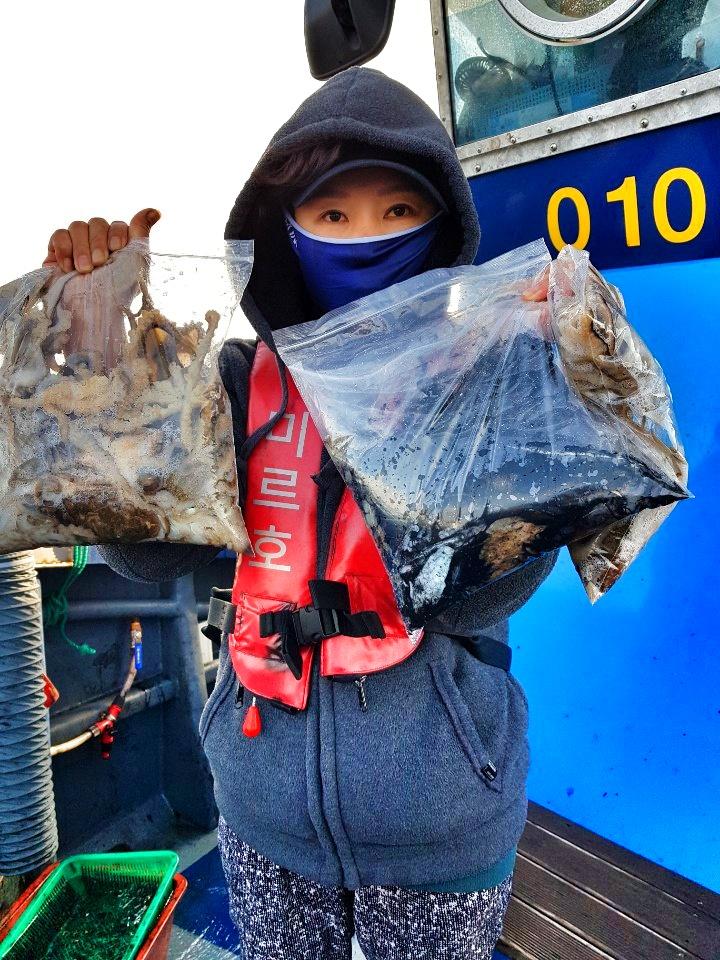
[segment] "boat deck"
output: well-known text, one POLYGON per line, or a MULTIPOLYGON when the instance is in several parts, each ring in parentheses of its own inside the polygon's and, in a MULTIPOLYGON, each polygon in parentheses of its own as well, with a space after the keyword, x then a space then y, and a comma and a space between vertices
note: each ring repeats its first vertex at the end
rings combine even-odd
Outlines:
POLYGON ((718 960, 720 956, 720 895, 707 889, 536 804, 530 802, 526 828, 520 843, 513 883, 513 895, 506 917, 500 947, 511 960, 718 960))

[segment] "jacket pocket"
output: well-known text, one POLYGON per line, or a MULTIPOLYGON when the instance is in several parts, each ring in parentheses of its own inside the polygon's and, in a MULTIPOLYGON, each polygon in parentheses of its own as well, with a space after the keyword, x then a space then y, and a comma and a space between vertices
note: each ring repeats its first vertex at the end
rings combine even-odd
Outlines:
POLYGON ((360 709, 356 687, 348 683, 334 683, 335 758, 341 815, 351 842, 371 846, 412 846, 457 841, 496 819, 517 796, 514 768, 509 773, 502 767, 507 755, 508 721, 508 691, 504 672, 483 664, 448 639, 432 635, 416 653, 396 666, 369 675, 366 685, 368 710, 360 709), (491 762, 498 771, 494 780, 481 772, 491 762), (447 668, 428 665, 433 661, 447 660, 447 668), (463 700, 467 709, 457 708, 458 697, 463 700))
POLYGON ((446 662, 442 660, 431 660, 428 664, 437 690, 446 710, 452 726, 465 754, 477 775, 486 786, 492 790, 502 792, 503 773, 502 764, 502 757, 491 753, 481 739, 469 708, 460 691, 446 662))
POLYGON ((212 720, 220 707, 232 690, 235 673, 229 653, 227 637, 224 637, 221 646, 217 673, 215 685, 202 710, 199 722, 199 734, 201 745, 204 745, 212 720))

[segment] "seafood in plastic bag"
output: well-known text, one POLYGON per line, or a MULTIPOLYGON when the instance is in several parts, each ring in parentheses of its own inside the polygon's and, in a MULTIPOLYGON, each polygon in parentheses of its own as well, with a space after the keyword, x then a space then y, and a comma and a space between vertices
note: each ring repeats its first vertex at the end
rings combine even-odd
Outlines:
POLYGON ((655 440, 604 404, 588 403, 569 378, 547 304, 523 295, 552 261, 541 240, 483 265, 435 269, 350 304, 309 323, 274 331, 275 342, 306 403, 327 448, 365 516, 389 574, 402 616, 410 628, 420 627, 477 588, 558 547, 579 541, 650 508, 664 507, 689 495, 655 440))
MULTIPOLYGON (((640 438, 681 485, 685 485, 688 478, 688 466, 677 432, 670 391, 660 366, 628 322, 620 290, 605 281, 590 263, 587 254, 567 246, 551 266, 549 289, 552 329, 561 354, 568 378, 581 397, 619 419, 640 438)), ((671 503, 641 512, 616 522, 587 538, 569 544, 569 551, 590 599, 593 603, 616 582, 675 506, 671 503)))
POLYGON ((137 239, 112 255, 107 263, 88 274, 62 274, 55 268, 39 268, 0 289, 0 553, 42 546, 161 540, 244 549, 249 545, 239 505, 230 405, 219 374, 217 358, 223 339, 234 334, 242 316, 238 305, 252 266, 252 243, 231 241, 216 256, 182 256, 150 252, 147 240, 137 239))

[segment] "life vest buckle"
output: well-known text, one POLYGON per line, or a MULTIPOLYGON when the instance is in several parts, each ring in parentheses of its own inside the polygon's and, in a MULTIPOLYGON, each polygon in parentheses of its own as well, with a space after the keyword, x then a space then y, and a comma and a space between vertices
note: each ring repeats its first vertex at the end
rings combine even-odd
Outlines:
POLYGON ((338 611, 332 608, 318 608, 311 604, 298 609, 294 614, 297 632, 300 642, 306 644, 318 644, 321 640, 340 635, 340 627, 338 611))

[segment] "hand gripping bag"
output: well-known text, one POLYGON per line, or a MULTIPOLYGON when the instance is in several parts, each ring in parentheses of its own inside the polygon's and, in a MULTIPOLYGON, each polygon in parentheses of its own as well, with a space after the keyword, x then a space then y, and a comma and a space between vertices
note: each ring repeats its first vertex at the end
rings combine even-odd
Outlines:
MULTIPOLYGON (((607 402, 613 393, 592 403, 566 370, 572 359, 569 349, 561 350, 563 324, 582 313, 584 289, 570 289, 567 265, 550 271, 550 303, 526 298, 548 272, 552 258, 540 240, 483 265, 432 270, 301 325, 275 331, 274 338, 330 454, 362 510, 385 562, 402 615, 410 629, 421 626, 475 589, 562 545, 584 542, 593 560, 604 548, 589 539, 613 528, 646 511, 657 511, 689 495, 669 449, 658 450, 659 439, 607 402), (553 295, 562 278, 563 298, 553 295)), ((572 278, 581 287, 589 275, 577 257, 572 278)), ((668 396, 658 367, 652 382, 668 396)))
POLYGON ((111 255, 107 263, 88 274, 62 274, 54 267, 37 269, 0 289, 0 553, 42 546, 161 540, 245 549, 249 543, 240 511, 230 406, 220 377, 217 358, 223 339, 239 334, 239 301, 252 269, 252 243, 233 241, 215 256, 182 256, 149 252, 148 240, 138 239, 111 255))

